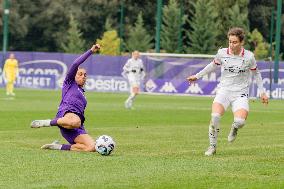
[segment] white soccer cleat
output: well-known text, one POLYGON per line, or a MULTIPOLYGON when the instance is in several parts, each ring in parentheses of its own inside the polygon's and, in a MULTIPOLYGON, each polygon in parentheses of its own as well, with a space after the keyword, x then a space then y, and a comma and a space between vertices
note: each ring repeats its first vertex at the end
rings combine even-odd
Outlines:
POLYGON ((232 127, 228 136, 228 142, 232 142, 236 139, 237 135, 237 133, 238 129, 234 127, 232 127))
POLYGON ((211 145, 205 153, 206 156, 211 156, 215 154, 216 154, 216 147, 212 146, 211 145))
POLYGON ((41 147, 41 149, 45 149, 56 150, 60 150, 62 146, 62 144, 60 144, 58 140, 56 140, 50 144, 46 144, 41 147))
POLYGON ((125 100, 125 108, 127 109, 131 109, 132 107, 132 101, 131 100, 127 100, 126 102, 125 100))
POLYGON ((50 121, 52 120, 35 120, 31 122, 31 128, 35 128, 46 127, 50 126, 50 121))

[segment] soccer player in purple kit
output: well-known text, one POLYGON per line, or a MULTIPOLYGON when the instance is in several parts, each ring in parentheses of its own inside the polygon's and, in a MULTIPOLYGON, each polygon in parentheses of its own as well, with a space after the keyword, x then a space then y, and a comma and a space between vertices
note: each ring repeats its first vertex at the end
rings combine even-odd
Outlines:
POLYGON ((80 151, 95 152, 95 142, 92 137, 88 135, 84 127, 84 123, 85 119, 84 113, 87 103, 83 87, 86 81, 87 75, 85 69, 79 67, 85 60, 95 52, 100 51, 100 45, 96 44, 83 54, 74 61, 69 70, 64 81, 62 89, 62 99, 60 103, 56 117, 52 120, 35 120, 31 122, 31 127, 34 128, 58 126, 60 130, 62 135, 70 144, 60 144, 57 140, 50 144, 46 144, 41 147, 42 149, 63 150, 80 151))

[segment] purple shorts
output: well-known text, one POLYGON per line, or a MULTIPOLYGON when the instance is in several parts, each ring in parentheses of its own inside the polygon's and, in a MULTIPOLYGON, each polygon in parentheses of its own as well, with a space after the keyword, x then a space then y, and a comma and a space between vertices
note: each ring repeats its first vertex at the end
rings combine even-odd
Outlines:
POLYGON ((60 128, 61 134, 70 144, 75 144, 75 141, 74 141, 76 137, 82 134, 87 134, 87 133, 84 127, 83 122, 84 124, 84 119, 81 118, 85 116, 81 115, 78 115, 78 113, 77 112, 73 112, 69 110, 65 110, 67 111, 61 111, 57 113, 56 118, 60 118, 64 116, 67 113, 74 113, 79 116, 80 117, 81 121, 81 126, 79 128, 73 129, 68 129, 58 126, 60 128))
POLYGON ((59 126, 62 136, 71 144, 75 144, 75 141, 74 141, 76 137, 82 134, 87 134, 87 133, 83 125, 82 124, 79 128, 73 129, 69 129, 63 128, 59 126))

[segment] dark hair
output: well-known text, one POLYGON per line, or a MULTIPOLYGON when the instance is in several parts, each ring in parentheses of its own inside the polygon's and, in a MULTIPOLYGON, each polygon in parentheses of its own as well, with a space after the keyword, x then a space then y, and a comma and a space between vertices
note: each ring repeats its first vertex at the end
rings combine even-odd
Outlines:
POLYGON ((245 33, 243 29, 238 27, 233 27, 235 28, 230 28, 227 34, 227 37, 231 36, 234 35, 232 36, 237 36, 239 39, 241 43, 243 41, 245 37, 245 33))

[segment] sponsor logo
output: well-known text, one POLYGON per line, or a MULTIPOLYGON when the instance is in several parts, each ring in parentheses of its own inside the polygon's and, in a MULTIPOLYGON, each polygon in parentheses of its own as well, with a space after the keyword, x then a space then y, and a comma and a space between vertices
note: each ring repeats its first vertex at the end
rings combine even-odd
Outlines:
POLYGON ((203 94, 203 91, 202 90, 197 83, 192 83, 194 84, 191 84, 185 92, 186 93, 199 94, 203 94))
POLYGON ((55 76, 40 76, 24 75, 25 76, 20 76, 17 78, 16 85, 21 87, 32 88, 55 88, 55 76))
POLYGON ((177 93, 177 90, 176 89, 171 82, 165 82, 165 83, 159 91, 161 92, 172 93, 177 93))
POLYGON ((151 92, 153 92, 157 87, 157 86, 154 81, 150 79, 150 80, 147 81, 145 85, 145 87, 146 91, 151 92))
POLYGON ((67 65, 63 62, 56 60, 31 60, 33 61, 21 62, 19 65, 19 74, 30 75, 56 75, 57 87, 61 87, 65 76, 67 72, 67 65))
POLYGON ((97 77, 89 78, 88 78, 85 85, 85 89, 88 90, 92 90, 105 92, 109 91, 124 92, 129 90, 128 83, 128 82, 121 78, 117 78, 115 79, 111 77, 107 77, 107 76, 105 77, 101 77, 95 78, 97 77))

